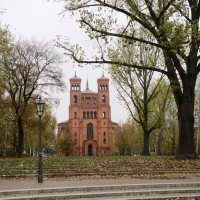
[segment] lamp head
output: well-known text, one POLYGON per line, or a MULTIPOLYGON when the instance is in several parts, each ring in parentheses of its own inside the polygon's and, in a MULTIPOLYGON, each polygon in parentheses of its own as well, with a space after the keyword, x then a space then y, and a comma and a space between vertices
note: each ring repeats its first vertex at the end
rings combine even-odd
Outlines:
POLYGON ((38 100, 37 98, 36 104, 38 116, 42 116, 44 111, 44 104, 45 104, 42 100, 41 96, 39 96, 38 100))

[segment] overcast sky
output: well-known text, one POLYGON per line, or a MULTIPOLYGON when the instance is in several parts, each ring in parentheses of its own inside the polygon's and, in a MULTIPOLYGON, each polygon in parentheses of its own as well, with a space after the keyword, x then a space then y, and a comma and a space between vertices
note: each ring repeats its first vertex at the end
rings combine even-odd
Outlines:
MULTIPOLYGON (((75 18, 71 19, 67 13, 65 13, 65 16, 59 15, 63 10, 63 3, 48 2, 47 0, 0 0, 0 7, 5 10, 5 13, 0 16, 3 24, 9 24, 12 34, 16 37, 22 37, 26 39, 35 38, 38 40, 52 41, 56 39, 56 35, 60 35, 63 37, 68 36, 73 44, 78 43, 87 46, 89 40, 85 34, 83 30, 81 30, 76 22, 75 18)), ((60 105, 55 110, 56 117, 58 122, 60 122, 68 119, 69 93, 69 78, 73 77, 76 71, 77 76, 82 79, 82 90, 84 90, 86 86, 86 81, 88 76, 89 83, 89 87, 92 91, 97 92, 97 79, 102 76, 102 68, 98 68, 93 69, 92 66, 85 66, 82 68, 78 67, 78 65, 70 63, 64 63, 61 67, 65 76, 65 80, 67 87, 67 91, 63 93, 55 94, 55 96, 60 98, 60 105)), ((112 121, 119 122, 120 120, 125 121, 127 118, 127 112, 118 102, 116 98, 116 93, 110 79, 110 101, 112 112, 112 121)), ((104 69, 104 73, 107 78, 109 75, 104 69)))

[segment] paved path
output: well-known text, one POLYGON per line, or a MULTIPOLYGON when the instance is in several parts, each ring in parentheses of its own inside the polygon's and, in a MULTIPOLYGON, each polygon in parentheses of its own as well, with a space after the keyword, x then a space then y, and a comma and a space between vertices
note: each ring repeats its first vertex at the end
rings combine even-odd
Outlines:
POLYGON ((0 179, 0 190, 5 190, 24 189, 28 189, 47 188, 64 187, 85 186, 107 185, 133 184, 156 183, 162 183, 193 182, 200 182, 200 177, 191 176, 183 179, 151 179, 131 178, 98 178, 100 179, 94 178, 87 178, 89 179, 83 178, 54 178, 48 179, 44 178, 42 183, 38 183, 36 178, 32 179, 0 179))

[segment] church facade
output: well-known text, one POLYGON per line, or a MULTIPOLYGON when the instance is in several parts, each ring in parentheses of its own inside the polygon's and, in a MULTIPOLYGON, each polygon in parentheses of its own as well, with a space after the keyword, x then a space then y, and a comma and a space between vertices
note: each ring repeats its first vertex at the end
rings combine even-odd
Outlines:
POLYGON ((103 75, 97 81, 97 92, 94 92, 89 89, 88 79, 86 85, 86 89, 82 91, 81 88, 81 78, 77 77, 75 73, 75 76, 70 79, 70 95, 69 116, 68 120, 57 124, 58 128, 57 137, 61 135, 66 126, 68 126, 73 139, 75 144, 75 148, 72 155, 83 156, 96 156, 111 155, 111 145, 113 136, 112 135, 112 131, 119 125, 116 123, 111 121, 111 111, 109 89, 109 78, 107 78, 103 75))

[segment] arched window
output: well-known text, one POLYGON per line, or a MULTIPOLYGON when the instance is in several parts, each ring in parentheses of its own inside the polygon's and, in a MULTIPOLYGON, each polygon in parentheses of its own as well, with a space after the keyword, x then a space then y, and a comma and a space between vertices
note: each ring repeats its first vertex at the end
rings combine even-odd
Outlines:
POLYGON ((77 118, 77 112, 74 112, 74 118, 77 118))
POLYGON ((106 102, 106 96, 104 94, 102 97, 102 103, 105 104, 106 102))
POLYGON ((107 113, 103 112, 103 116, 101 117, 106 118, 106 114, 107 113))
POLYGON ((91 110, 90 114, 90 118, 93 119, 93 112, 91 110))
POLYGON ((87 119, 89 119, 89 112, 87 112, 87 119))
POLYGON ((77 137, 77 133, 75 131, 74 136, 75 137, 77 137))
POLYGON ((103 136, 106 137, 106 132, 105 133, 104 131, 103 136))
POLYGON ((90 122, 87 126, 87 139, 93 139, 93 126, 90 122))
POLYGON ((74 95, 74 103, 77 103, 77 95, 74 95))
POLYGON ((75 138, 74 141, 75 144, 77 144, 77 138, 75 138))
POLYGON ((106 138, 104 138, 103 141, 104 144, 106 144, 106 138))

